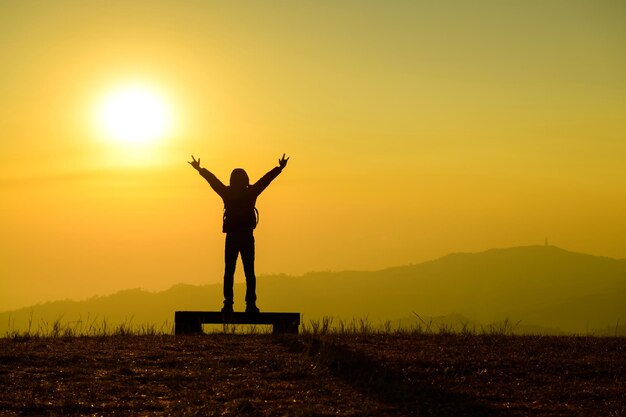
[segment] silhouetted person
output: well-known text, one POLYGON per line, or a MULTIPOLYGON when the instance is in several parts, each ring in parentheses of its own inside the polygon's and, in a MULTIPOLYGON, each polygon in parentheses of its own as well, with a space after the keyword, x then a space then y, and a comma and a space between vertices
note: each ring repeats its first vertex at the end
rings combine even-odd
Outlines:
POLYGON ((278 160, 279 166, 274 168, 267 173, 253 185, 249 185, 249 178, 244 169, 237 168, 232 171, 229 186, 225 186, 216 176, 206 169, 200 167, 200 157, 196 161, 192 154, 191 165, 206 179, 211 187, 222 199, 224 203, 223 232, 226 233, 225 250, 224 295, 224 305, 221 312, 233 312, 233 287, 236 264, 239 253, 241 254, 246 280, 246 312, 258 314, 259 310, 256 304, 256 278, 254 270, 255 245, 253 231, 256 227, 258 219, 258 213, 255 207, 256 199, 261 193, 282 171, 286 166, 289 158, 284 155, 278 160))

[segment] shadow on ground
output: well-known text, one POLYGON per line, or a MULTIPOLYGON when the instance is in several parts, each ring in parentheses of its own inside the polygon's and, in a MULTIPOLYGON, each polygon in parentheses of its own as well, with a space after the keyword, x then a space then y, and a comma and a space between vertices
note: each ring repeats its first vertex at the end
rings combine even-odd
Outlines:
POLYGON ((320 337, 296 338, 286 336, 275 339, 292 350, 306 355, 318 364, 325 367, 333 374, 363 394, 376 401, 409 416, 429 416, 433 417, 464 416, 503 416, 502 411, 494 409, 463 394, 451 392, 433 385, 428 381, 407 377, 399 370, 386 366, 356 349, 350 347, 331 338, 320 337))

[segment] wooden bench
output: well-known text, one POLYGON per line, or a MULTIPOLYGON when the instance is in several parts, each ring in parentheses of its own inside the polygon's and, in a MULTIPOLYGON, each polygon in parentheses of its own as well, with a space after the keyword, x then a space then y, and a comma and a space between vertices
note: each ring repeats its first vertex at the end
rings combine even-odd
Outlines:
POLYGON ((249 313, 242 312, 224 313, 217 311, 175 311, 175 335, 188 334, 202 334, 202 324, 252 324, 273 325, 273 334, 279 334, 286 333, 297 334, 300 321, 300 313, 289 313, 271 312, 249 313))

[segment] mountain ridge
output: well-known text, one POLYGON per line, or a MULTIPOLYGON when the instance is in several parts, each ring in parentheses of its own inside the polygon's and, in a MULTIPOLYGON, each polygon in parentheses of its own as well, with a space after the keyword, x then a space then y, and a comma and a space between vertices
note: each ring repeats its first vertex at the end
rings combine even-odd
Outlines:
MULTIPOLYGON (((529 325, 578 332, 614 326, 618 321, 626 322, 626 308, 621 300, 626 299, 626 260, 572 252, 557 247, 536 245, 508 248, 498 248, 476 253, 453 253, 431 261, 370 271, 311 272, 298 276, 279 274, 259 276, 258 288, 259 304, 264 311, 300 311, 309 319, 331 316, 344 320, 366 316, 374 321, 394 320, 417 313, 430 317, 460 314, 482 323, 488 323, 510 318, 529 325)), ((79 301, 54 301, 0 313, 0 334, 10 329, 21 329, 34 316, 37 323, 49 323, 61 316, 68 321, 78 322, 88 316, 106 317, 114 323, 132 320, 136 323, 157 323, 171 322, 174 310, 218 310, 221 306, 221 284, 195 285, 179 283, 163 291, 151 292, 138 288, 122 290, 115 293, 79 301)), ((244 284, 235 284, 236 303, 243 297, 244 284)))

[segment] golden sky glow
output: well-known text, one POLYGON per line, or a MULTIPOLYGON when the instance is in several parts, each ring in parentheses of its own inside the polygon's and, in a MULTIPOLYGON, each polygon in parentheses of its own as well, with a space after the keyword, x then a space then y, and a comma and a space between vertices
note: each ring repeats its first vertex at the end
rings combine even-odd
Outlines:
POLYGON ((53 2, 1 2, 0 15, 0 311, 50 299, 85 297, 131 287, 162 289, 179 282, 201 284, 222 280, 221 201, 187 163, 190 153, 202 158, 202 164, 225 182, 233 167, 244 167, 254 181, 274 166, 284 151, 291 159, 288 167, 257 202, 262 217, 257 233, 257 273, 302 273, 313 270, 372 269, 423 261, 452 252, 541 243, 547 235, 551 243, 571 250, 626 258, 626 5, 616 1, 314 2, 310 3, 125 1, 89 2, 60 0, 53 2))

